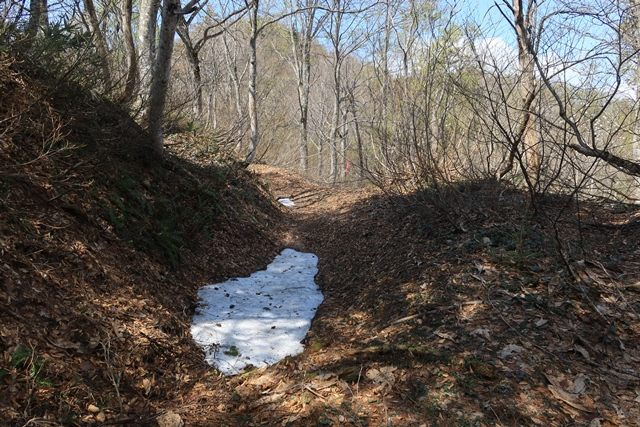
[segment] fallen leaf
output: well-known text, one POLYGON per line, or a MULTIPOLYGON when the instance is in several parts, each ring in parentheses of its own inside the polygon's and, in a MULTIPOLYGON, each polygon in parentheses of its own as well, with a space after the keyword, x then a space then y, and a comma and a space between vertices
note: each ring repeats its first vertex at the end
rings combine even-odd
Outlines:
POLYGON ((455 336, 456 335, 443 332, 437 331, 436 330, 435 335, 443 339, 444 339, 456 342, 455 341, 455 336))
POLYGON ((591 412, 588 408, 577 402, 579 396, 575 394, 566 391, 554 385, 548 385, 548 388, 553 396, 557 399, 563 402, 576 409, 586 412, 591 412))
POLYGON ((589 361, 591 360, 589 352, 583 347, 577 344, 574 347, 575 351, 581 354, 585 359, 589 361))
POLYGON ((143 387, 145 391, 145 395, 149 395, 151 391, 152 385, 153 387, 153 381, 150 379, 148 378, 144 378, 142 382, 142 387, 143 387))
POLYGON ((474 330, 470 333, 473 335, 481 337, 487 340, 491 340, 490 332, 488 329, 484 328, 478 328, 474 330))
POLYGON ((274 394, 269 394, 253 402, 249 405, 249 408, 254 409, 255 409, 261 406, 277 402, 283 398, 284 394, 280 393, 272 393, 274 394))
POLYGON ((394 367, 383 367, 379 368, 374 368, 367 370, 366 377, 376 383, 384 385, 392 386, 395 382, 395 378, 394 371, 397 369, 394 367))
POLYGON ((166 413, 157 417, 156 420, 158 427, 183 427, 184 423, 180 416, 173 412, 170 411, 166 413))
MULTIPOLYGON (((569 392, 564 389, 561 384, 561 380, 557 378, 546 373, 544 373, 545 376, 550 383, 551 384, 547 386, 553 396, 557 399, 565 403, 573 408, 586 412, 592 412, 592 411, 579 402, 580 396, 576 393, 569 392)), ((577 381, 579 383, 587 379, 585 375, 585 378, 577 381)), ((573 388, 575 389, 575 381, 573 388)))
POLYGON ((498 356, 501 358, 507 358, 520 353, 525 350, 524 349, 524 348, 518 345, 512 344, 510 344, 506 346, 499 352, 498 356))
POLYGON ((540 319, 536 321, 535 324, 536 327, 539 327, 543 326, 548 323, 548 320, 544 319, 540 319))
POLYGON ((576 379, 574 381, 573 388, 572 392, 579 395, 580 394, 584 393, 586 389, 586 384, 587 376, 581 373, 577 375, 576 379))

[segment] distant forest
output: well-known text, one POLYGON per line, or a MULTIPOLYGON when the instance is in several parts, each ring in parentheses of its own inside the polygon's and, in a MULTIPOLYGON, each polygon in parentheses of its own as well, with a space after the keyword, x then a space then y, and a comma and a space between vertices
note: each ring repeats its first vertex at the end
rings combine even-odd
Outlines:
POLYGON ((524 0, 471 3, 427 0, 398 1, 326 0, 265 1, 93 0, 25 1, 3 0, 1 38, 25 55, 37 59, 49 71, 121 103, 150 131, 154 141, 151 149, 158 155, 173 132, 187 130, 207 137, 212 147, 249 162, 263 162, 293 168, 312 178, 328 182, 368 180, 401 191, 465 179, 506 181, 536 194, 558 192, 619 199, 635 199, 640 166, 640 125, 638 104, 640 31, 638 1, 546 1, 524 0))

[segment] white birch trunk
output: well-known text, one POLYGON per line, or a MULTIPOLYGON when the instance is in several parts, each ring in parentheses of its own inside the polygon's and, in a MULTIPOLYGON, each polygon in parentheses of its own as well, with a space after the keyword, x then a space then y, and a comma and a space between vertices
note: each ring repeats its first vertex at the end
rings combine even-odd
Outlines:
POLYGON ((342 87, 341 78, 341 74, 342 54, 340 45, 343 13, 340 9, 342 5, 340 0, 336 0, 334 4, 336 11, 334 12, 333 33, 331 34, 333 47, 333 111, 330 135, 330 147, 331 152, 330 163, 330 178, 332 182, 336 182, 338 175, 338 144, 340 124, 341 106, 341 91, 342 87))
POLYGON ((110 56, 106 40, 102 31, 93 0, 84 0, 84 5, 87 16, 90 29, 92 33, 92 37, 96 47, 97 52, 101 62, 103 77, 108 88, 112 87, 112 78, 109 60, 110 56))
POLYGON ((156 156, 161 156, 163 152, 163 136, 162 131, 163 117, 169 83, 172 56, 174 41, 180 9, 180 0, 163 0, 162 17, 159 44, 156 58, 149 96, 149 105, 147 118, 148 122, 148 129, 151 135, 153 152, 156 156))
POLYGON ((299 166, 300 171, 306 174, 308 170, 308 140, 309 100, 311 81, 311 53, 314 31, 315 17, 317 0, 306 0, 304 7, 309 8, 303 14, 302 27, 298 32, 295 27, 292 18, 291 33, 291 38, 294 63, 294 69, 296 74, 297 80, 299 115, 299 140, 298 144, 299 166))
POLYGON ((245 159, 249 163, 253 162, 257 153, 259 142, 259 127, 257 105, 257 48, 258 26, 257 20, 258 18, 259 0, 254 0, 250 7, 250 17, 251 33, 249 42, 250 46, 249 73, 249 86, 248 90, 249 98, 249 103, 248 108, 250 123, 250 149, 245 159))
POLYGON ((528 180, 535 190, 540 175, 541 159, 541 148, 540 139, 536 127, 536 118, 533 106, 536 89, 535 66, 533 55, 531 51, 529 29, 532 28, 535 15, 535 2, 529 2, 528 9, 524 11, 523 0, 513 0, 513 9, 518 46, 518 56, 520 72, 519 90, 521 97, 521 107, 523 111, 523 118, 524 132, 522 136, 523 149, 525 154, 526 168, 525 172, 528 176, 528 180))
POLYGON ((124 37, 126 57, 126 63, 127 71, 123 98, 127 101, 133 99, 135 93, 137 89, 138 75, 138 60, 133 36, 132 25, 132 6, 133 0, 124 0, 121 12, 121 18, 124 37))
POLYGON ((27 31, 30 37, 34 37, 39 34, 42 34, 48 27, 48 5, 47 0, 31 0, 30 5, 30 17, 27 31))
MULTIPOLYGON (((144 94, 150 86, 153 73, 153 68, 156 56, 156 40, 157 18, 158 12, 160 5, 160 0, 141 0, 140 7, 139 32, 138 42, 139 48, 139 69, 140 75, 138 80, 144 94)), ((141 108, 147 109, 146 100, 143 96, 140 100, 141 108)))

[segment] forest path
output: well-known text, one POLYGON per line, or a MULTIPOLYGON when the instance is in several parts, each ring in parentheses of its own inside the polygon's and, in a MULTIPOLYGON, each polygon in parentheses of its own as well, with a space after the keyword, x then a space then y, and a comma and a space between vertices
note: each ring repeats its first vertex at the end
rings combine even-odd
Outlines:
POLYGON ((551 245, 533 224, 524 239, 527 253, 511 250, 518 220, 504 216, 513 212, 491 212, 493 191, 474 193, 469 200, 485 211, 467 214, 465 226, 458 225, 454 206, 449 214, 409 196, 389 196, 372 189, 318 186, 282 169, 258 165, 252 169, 267 184, 274 198, 291 197, 296 207, 284 208, 288 223, 282 246, 319 255, 318 283, 325 298, 307 335, 304 354, 232 378, 208 378, 192 390, 189 425, 354 425, 358 426, 487 425, 637 425, 640 414, 636 401, 640 384, 636 364, 639 359, 636 325, 617 332, 625 340, 624 355, 615 343, 618 337, 606 337, 608 326, 587 310, 573 289, 566 287, 556 258, 543 250, 551 245))

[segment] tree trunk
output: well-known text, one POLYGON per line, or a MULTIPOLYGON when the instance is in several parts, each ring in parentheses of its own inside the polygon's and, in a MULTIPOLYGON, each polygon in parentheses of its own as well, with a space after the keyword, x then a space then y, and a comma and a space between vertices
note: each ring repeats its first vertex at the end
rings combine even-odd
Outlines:
POLYGON ((324 171, 324 139, 320 138, 318 142, 318 178, 322 178, 324 171))
POLYGON ((30 37, 34 37, 48 28, 48 5, 47 0, 31 0, 30 7, 30 17, 27 31, 30 37))
MULTIPOLYGON (((635 72, 635 88, 636 102, 637 102, 635 119, 633 140, 632 144, 633 154, 633 159, 635 163, 640 163, 640 92, 640 65, 636 65, 637 68, 635 72)), ((636 198, 640 201, 640 178, 634 178, 635 185, 634 194, 636 198)))
POLYGON ((306 174, 308 170, 308 121, 307 116, 308 110, 304 111, 301 111, 300 124, 300 133, 298 150, 299 152, 299 168, 302 174, 306 174))
POLYGON ((298 82, 299 120, 299 141, 298 145, 299 157, 299 168, 302 173, 306 173, 308 169, 308 118, 309 104, 310 82, 310 51, 306 40, 302 47, 300 61, 298 65, 299 69, 298 74, 299 79, 298 82))
POLYGON ((238 120, 242 120, 244 116, 244 112, 242 106, 242 96, 241 92, 240 83, 236 75, 236 78, 232 78, 233 87, 235 103, 236 108, 236 112, 238 120))
POLYGON ((199 120, 202 118, 203 110, 203 97, 202 80, 200 62, 198 53, 194 50, 194 56, 190 60, 193 69, 192 69, 194 78, 195 94, 195 101, 194 112, 199 120))
POLYGON ((308 169, 308 119, 311 71, 311 50, 314 33, 315 16, 316 10, 313 6, 317 6, 317 0, 307 0, 304 6, 309 9, 303 12, 303 22, 302 27, 299 31, 296 29, 292 18, 291 31, 291 38, 294 62, 294 67, 298 81, 299 126, 299 141, 298 145, 299 159, 299 168, 302 173, 307 173, 308 169))
POLYGON ((180 0, 164 0, 162 8, 162 17, 159 44, 156 60, 153 69, 154 71, 149 95, 148 124, 148 128, 152 138, 154 154, 161 156, 163 152, 163 142, 162 127, 164 110, 169 83, 172 55, 174 43, 174 39, 179 17, 181 12, 180 5, 180 0))
POLYGON ((330 147, 331 151, 330 166, 330 178, 333 183, 336 183, 338 172, 338 141, 340 122, 340 100, 339 77, 334 77, 334 100, 332 122, 332 126, 330 136, 330 147))
POLYGON ((225 55, 226 63, 230 79, 233 86, 232 88, 234 93, 236 111, 238 120, 242 120, 244 113, 242 107, 242 99, 240 87, 240 79, 238 74, 238 70, 236 61, 236 57, 232 58, 230 49, 228 43, 226 34, 224 34, 222 38, 225 49, 225 55))
POLYGON ((533 26, 536 10, 535 2, 529 2, 528 10, 524 11, 523 0, 513 0, 514 26, 516 31, 518 46, 518 56, 520 72, 519 90, 521 97, 521 108, 523 112, 523 119, 524 131, 522 139, 526 162, 526 173, 532 186, 536 189, 539 178, 542 158, 540 139, 536 127, 536 120, 533 106, 536 90, 535 67, 530 37, 530 30, 533 26))
POLYGON ((195 56, 193 56, 191 65, 193 68, 193 83, 195 87, 196 91, 196 102, 194 110, 198 119, 202 119, 202 74, 200 68, 200 59, 197 52, 195 52, 195 56))
POLYGON ((382 118, 382 138, 383 152, 387 168, 392 168, 392 157, 391 148, 389 145, 389 110, 388 106, 389 96, 390 77, 389 66, 389 55, 391 34, 393 22, 392 21, 393 17, 391 7, 391 1, 386 2, 384 31, 382 61, 382 81, 381 88, 382 118))
POLYGON ((341 4, 340 0, 335 2, 336 10, 334 17, 333 34, 331 34, 333 47, 333 77, 334 91, 333 108, 332 125, 330 135, 330 147, 331 151, 330 174, 331 181, 335 184, 338 174, 338 139, 340 127, 341 99, 341 75, 342 55, 340 43, 341 37, 341 29, 343 14, 344 12, 340 10, 341 4))
POLYGON ((132 0, 124 0, 121 12, 121 17, 125 46, 127 71, 123 98, 128 101, 132 99, 137 88, 138 70, 138 63, 135 45, 134 42, 132 28, 132 0))
POLYGON ((308 120, 309 104, 311 64, 311 54, 310 50, 312 41, 310 35, 309 35, 305 42, 303 58, 302 87, 298 88, 301 90, 300 115, 300 139, 299 144, 300 168, 303 173, 306 173, 308 169, 308 120))
MULTIPOLYGON (((636 163, 640 163, 640 63, 636 63, 634 73, 634 80, 636 100, 636 109, 632 147, 633 151, 633 159, 636 163)), ((631 31, 631 43, 632 49, 636 52, 640 51, 640 0, 630 0, 629 4, 630 10, 630 15, 632 20, 631 31)), ((640 199, 640 178, 634 179, 635 185, 634 194, 637 199, 640 199)))
MULTIPOLYGON (((636 113, 634 126, 633 147, 633 158, 635 162, 640 162, 640 65, 637 64, 635 74, 635 88, 636 102, 638 102, 638 106, 636 106, 636 113)), ((640 191, 640 185, 639 187, 639 193, 640 191)))
POLYGON ((362 181, 365 177, 365 161, 364 154, 363 145, 356 109, 355 102, 352 102, 351 107, 351 111, 354 122, 354 127, 357 147, 358 159, 358 170, 359 177, 362 181))
MULTIPOLYGON (((144 92, 150 87, 152 78, 154 72, 153 68, 156 57, 156 42, 157 16, 160 5, 160 0, 141 0, 140 8, 139 31, 139 67, 140 75, 138 80, 144 92)), ((146 99, 140 99, 141 108, 147 109, 146 99)))
POLYGON ((106 40, 102 31, 93 0, 84 0, 84 6, 87 14, 89 26, 92 33, 92 37, 101 63, 103 76, 107 87, 111 88, 112 84, 112 78, 109 60, 110 55, 106 40))
MULTIPOLYGON (((239 76, 237 64, 237 48, 234 52, 234 56, 232 57, 226 31, 222 37, 224 48, 225 57, 228 73, 235 102, 235 106, 237 118, 237 122, 241 124, 244 119, 244 114, 242 106, 242 98, 240 82, 242 76, 239 76)), ((244 142, 242 138, 238 138, 235 150, 238 153, 243 153, 243 144, 244 142)))
POLYGON ((249 85, 249 104, 250 132, 251 130, 250 141, 251 145, 250 150, 246 157, 247 162, 252 163, 256 156, 259 143, 259 129, 257 105, 257 48, 258 26, 257 20, 258 18, 259 0, 254 0, 250 8, 250 14, 251 34, 249 44, 250 44, 249 85))
POLYGON ((194 113, 198 119, 201 119, 203 114, 203 104, 202 81, 201 68, 199 54, 199 49, 196 48, 192 42, 189 32, 189 27, 184 17, 180 17, 177 31, 185 47, 187 59, 190 65, 193 74, 194 82, 195 101, 193 107, 194 113))
POLYGON ((218 125, 217 120, 217 94, 216 87, 213 87, 209 95, 208 111, 207 118, 208 116, 207 124, 211 126, 212 129, 216 130, 218 125))
POLYGON ((340 151, 339 176, 343 181, 346 177, 347 152, 348 129, 345 125, 347 121, 348 110, 346 108, 342 113, 341 131, 339 132, 340 138, 340 151))

